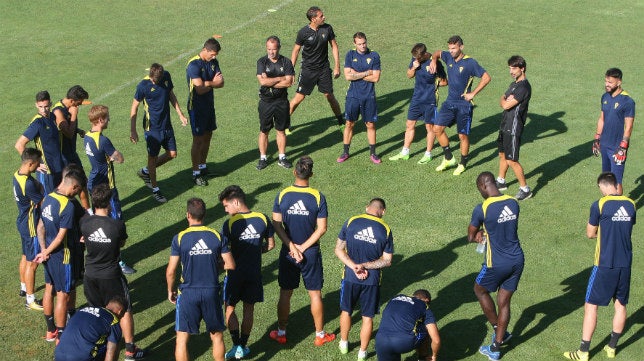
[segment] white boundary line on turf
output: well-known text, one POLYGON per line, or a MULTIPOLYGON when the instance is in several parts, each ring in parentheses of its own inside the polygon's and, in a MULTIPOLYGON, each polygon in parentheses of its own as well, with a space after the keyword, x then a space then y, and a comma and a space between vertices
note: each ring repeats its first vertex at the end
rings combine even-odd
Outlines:
MULTIPOLYGON (((251 25, 290 4, 296 0, 287 0, 247 21, 237 25, 223 32, 223 34, 230 34, 251 25)), ((98 97, 92 99, 93 103, 98 103, 124 89, 130 87, 141 80, 143 77, 138 77, 119 86, 98 97)), ((201 49, 202 48, 196 48, 196 49, 180 54, 170 61, 165 63, 167 65, 172 65, 190 55, 201 49)))

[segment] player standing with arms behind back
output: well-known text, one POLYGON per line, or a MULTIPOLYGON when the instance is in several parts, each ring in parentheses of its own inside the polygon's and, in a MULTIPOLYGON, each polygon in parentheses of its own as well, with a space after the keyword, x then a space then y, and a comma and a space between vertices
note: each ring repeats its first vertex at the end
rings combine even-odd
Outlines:
POLYGON ((611 173, 602 173, 598 178, 597 183, 603 197, 591 205, 587 231, 588 238, 597 238, 595 253, 594 266, 588 283, 585 302, 581 344, 578 350, 564 353, 564 357, 575 360, 588 360, 591 339, 596 327, 598 306, 607 306, 612 299, 614 303, 614 314, 609 342, 604 348, 609 359, 615 357, 617 343, 624 329, 627 315, 626 308, 629 299, 631 275, 632 258, 633 254, 631 238, 632 228, 636 221, 636 207, 634 201, 618 194, 617 181, 615 175, 611 173))
POLYGON ((602 161, 602 172, 612 172, 617 178, 617 194, 623 194, 622 182, 629 143, 634 123, 635 109, 635 103, 628 93, 622 89, 622 71, 617 68, 611 68, 606 71, 605 78, 605 88, 606 92, 601 99, 601 110, 597 125, 595 138, 592 149, 595 156, 601 155, 602 161))

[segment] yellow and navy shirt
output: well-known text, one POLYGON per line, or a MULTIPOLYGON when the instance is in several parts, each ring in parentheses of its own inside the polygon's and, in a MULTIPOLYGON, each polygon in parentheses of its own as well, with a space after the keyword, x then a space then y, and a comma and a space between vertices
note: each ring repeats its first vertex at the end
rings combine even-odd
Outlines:
POLYGON ((13 190, 14 196, 18 209, 18 214, 16 223, 19 233, 24 237, 36 237, 36 228, 40 215, 39 204, 43 198, 42 188, 38 182, 30 175, 23 175, 16 171, 13 178, 13 190))
POLYGON ((55 359, 68 359, 69 355, 76 355, 77 360, 94 360, 95 357, 105 353, 107 342, 118 344, 121 338, 122 333, 117 316, 105 308, 97 307, 85 307, 78 310, 68 322, 58 344, 55 349, 55 359))
POLYGON ((170 94, 173 89, 173 83, 169 72, 165 71, 159 84, 154 84, 147 75, 137 86, 134 97, 137 101, 142 102, 144 106, 143 125, 144 131, 156 131, 173 130, 170 117, 170 94))
POLYGON ((48 173, 62 173, 63 165, 61 142, 59 131, 56 124, 55 116, 52 111, 48 117, 43 117, 40 115, 35 115, 30 124, 23 134, 28 140, 33 140, 37 149, 41 151, 42 155, 42 161, 48 168, 48 173))
POLYGON ((214 59, 210 61, 205 61, 197 55, 188 61, 186 69, 186 76, 189 88, 188 104, 187 109, 190 111, 195 111, 200 114, 214 114, 214 93, 212 89, 203 94, 197 94, 192 79, 201 79, 204 81, 211 81, 217 73, 221 73, 221 71, 218 60, 214 59))
POLYGON ((598 232, 594 260, 594 265, 604 267, 615 268, 619 267, 630 268, 632 263, 632 251, 631 234, 633 225, 636 223, 636 207, 634 202, 629 197, 609 195, 603 197, 592 204, 590 209, 589 224, 598 227, 598 232))
MULTIPOLYGON (((41 218, 45 227, 45 243, 47 248, 57 236, 61 229, 67 229, 68 231, 74 227, 74 218, 75 208, 69 197, 53 192, 46 196, 43 200, 41 208, 41 218)), ((62 257, 64 264, 69 264, 71 256, 70 251, 70 245, 68 244, 69 232, 67 233, 59 247, 51 253, 51 256, 62 257)))
MULTIPOLYGON (((435 106, 438 102, 438 92, 439 84, 441 79, 447 79, 444 68, 441 62, 437 62, 436 72, 434 74, 430 73, 429 68, 431 61, 431 57, 422 62, 416 70, 414 78, 415 78, 415 83, 411 103, 430 104, 435 106)), ((412 67, 415 60, 412 56, 408 68, 412 67)))
POLYGON ((115 181, 113 163, 111 159, 111 156, 116 150, 110 140, 99 132, 94 132, 88 131, 84 138, 85 152, 91 164, 91 171, 88 178, 88 189, 91 191, 93 187, 99 184, 107 183, 111 189, 115 189, 115 181))
POLYGON ((609 93, 604 93, 601 99, 601 110, 604 116, 604 123, 600 140, 601 146, 611 150, 616 150, 619 144, 623 138, 625 118, 635 118, 635 102, 626 91, 622 91, 614 97, 609 93))
MULTIPOLYGON (((367 48, 366 52, 362 54, 355 50, 348 51, 345 57, 344 68, 350 68, 359 73, 374 70, 381 71, 381 66, 380 57, 378 53, 367 48)), ((375 98, 375 83, 367 81, 363 79, 351 80, 347 93, 347 97, 361 99, 375 98)))
POLYGON ((485 263, 488 268, 499 266, 511 265, 524 262, 524 256, 518 236, 519 206, 518 201, 514 198, 507 195, 501 195, 494 197, 488 197, 483 203, 476 206, 473 210, 470 225, 478 228, 482 226, 484 232, 487 237, 487 244, 485 258, 485 263))
POLYGON ((224 241, 228 246, 233 256, 236 266, 234 272, 238 272, 251 275, 261 276, 261 258, 264 242, 269 238, 274 237, 274 230, 272 224, 267 216, 261 213, 249 211, 251 212, 237 213, 225 221, 223 225, 221 234, 224 241))
POLYGON ((446 64, 448 79, 448 95, 445 101, 452 102, 467 102, 462 96, 463 94, 471 92, 471 89, 474 77, 481 78, 486 71, 476 60, 466 55, 457 62, 455 60, 448 51, 441 51, 441 58, 446 64))
POLYGON ((417 338, 421 335, 427 334, 426 325, 435 324, 436 320, 433 313, 425 302, 417 298, 399 294, 389 301, 382 314, 378 334, 397 337, 406 336, 417 338))
POLYGON ((229 253, 229 249, 228 244, 223 241, 220 235, 216 230, 203 226, 192 226, 174 236, 171 246, 171 256, 179 256, 181 264, 181 278, 179 288, 181 290, 188 288, 219 288, 218 275, 218 259, 222 253, 229 253))
POLYGON ((307 186, 306 187, 293 185, 286 188, 280 192, 276 196, 273 208, 273 213, 282 213, 282 222, 289 237, 295 244, 303 244, 313 233, 317 227, 317 218, 328 218, 327 202, 324 195, 317 190, 307 186))
MULTIPOLYGON (((359 264, 376 260, 380 258, 385 253, 393 254, 393 236, 390 227, 380 218, 367 214, 361 214, 348 219, 344 224, 338 236, 339 239, 346 242, 346 251, 350 259, 359 264)), ((353 271, 345 265, 343 279, 352 283, 358 283, 366 285, 379 285, 381 280, 381 269, 369 269, 367 280, 359 280, 353 271)))

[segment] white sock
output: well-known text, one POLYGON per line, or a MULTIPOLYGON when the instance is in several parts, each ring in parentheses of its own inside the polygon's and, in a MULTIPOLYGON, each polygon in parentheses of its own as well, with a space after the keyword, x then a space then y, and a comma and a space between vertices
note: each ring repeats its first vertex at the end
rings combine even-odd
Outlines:
POLYGON ((403 147, 401 153, 403 155, 408 155, 410 152, 410 148, 403 147))
POLYGON ((501 177, 497 177, 497 182, 501 183, 505 183, 505 179, 501 177))
POLYGON ((286 330, 283 330, 278 328, 277 332, 278 336, 282 336, 286 335, 286 330))
POLYGON ((267 160, 267 155, 263 154, 260 155, 260 160, 267 160))
POLYGON ((279 155, 279 159, 282 159, 286 157, 285 154, 280 153, 279 155))
POLYGON ((324 331, 316 332, 316 336, 322 338, 325 336, 326 332, 323 330, 324 331))
POLYGON ((207 168, 206 164, 199 164, 198 167, 199 170, 202 170, 207 168))
POLYGON ((21 291, 25 291, 26 293, 26 284, 22 282, 21 281, 20 286, 21 291))
POLYGON ((360 349, 358 355, 359 358, 366 358, 367 354, 367 351, 365 350, 360 349))
POLYGON ((430 157, 431 157, 431 151, 425 151, 425 156, 430 157))
POLYGON ((193 177, 196 176, 200 175, 200 171, 198 170, 196 171, 194 170, 192 171, 193 177))
POLYGON ((348 340, 340 340, 339 343, 339 347, 346 348, 348 347, 348 340))
POLYGON ((35 295, 33 294, 27 294, 26 297, 26 303, 29 304, 35 301, 35 295))
POLYGON ((530 187, 526 185, 525 187, 520 187, 521 190, 527 193, 528 192, 530 192, 530 187))
POLYGON ((151 190, 154 192, 158 192, 159 191, 159 187, 155 187, 151 190))

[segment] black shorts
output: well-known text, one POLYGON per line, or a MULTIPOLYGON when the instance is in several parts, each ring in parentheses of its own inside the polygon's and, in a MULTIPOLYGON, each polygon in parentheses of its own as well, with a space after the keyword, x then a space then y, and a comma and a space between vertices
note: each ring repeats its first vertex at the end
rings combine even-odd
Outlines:
POLYGON ((521 139, 521 135, 513 135, 508 132, 500 131, 497 139, 498 149, 499 153, 504 153, 505 159, 517 162, 519 161, 519 155, 521 139))
POLYGON ((297 94, 298 93, 305 95, 310 95, 312 92, 314 87, 317 85, 319 92, 333 94, 333 87, 332 72, 330 68, 325 68, 317 70, 302 68, 298 78, 297 94))
POLYGON ((259 99, 258 109, 260 124, 260 131, 267 134, 274 126, 277 131, 283 131, 290 127, 290 106, 287 98, 266 101, 268 100, 259 99))
POLYGON ((127 302, 127 310, 131 312, 131 304, 129 294, 128 282, 122 274, 119 278, 105 279, 101 279, 89 277, 85 275, 84 280, 84 294, 89 305, 93 307, 104 307, 109 303, 110 299, 117 295, 123 297, 127 302))
POLYGON ((259 302, 263 302, 264 298, 263 293, 263 285, 261 275, 250 275, 234 270, 232 271, 228 271, 224 281, 224 300, 228 305, 235 306, 240 301, 251 304, 259 302))

